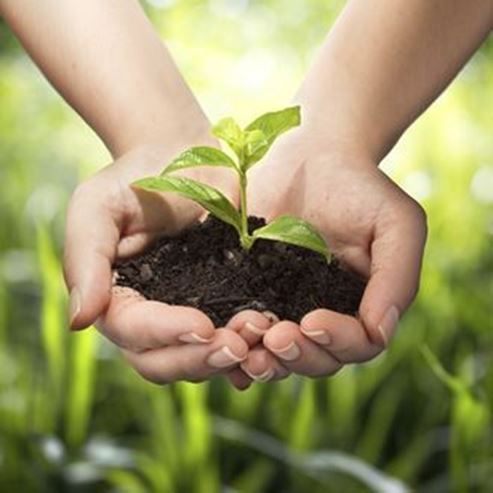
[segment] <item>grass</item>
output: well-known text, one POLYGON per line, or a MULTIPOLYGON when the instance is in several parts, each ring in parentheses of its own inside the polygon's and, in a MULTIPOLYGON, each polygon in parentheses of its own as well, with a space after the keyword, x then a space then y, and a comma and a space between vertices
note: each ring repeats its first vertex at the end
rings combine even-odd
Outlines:
MULTIPOLYGON (((385 167, 412 194, 422 200, 430 218, 430 235, 420 295, 401 325, 397 338, 387 353, 369 364, 349 367, 333 378, 314 381, 294 377, 276 384, 255 385, 245 393, 234 392, 221 380, 204 385, 176 384, 161 388, 145 383, 130 370, 113 347, 93 329, 73 335, 66 330, 66 296, 60 266, 63 217, 69 191, 81 177, 106 160, 94 138, 64 106, 21 55, 0 43, 0 149, 0 176, 3 187, 0 196, 0 491, 35 493, 82 492, 162 493, 203 492, 404 492, 437 493, 447 491, 486 493, 493 490, 493 449, 491 425, 493 398, 493 321, 491 302, 493 295, 492 202, 487 200, 487 183, 483 177, 493 161, 491 110, 493 105, 491 41, 484 47, 483 52, 427 115, 405 137, 385 167)), ((206 44, 215 72, 233 73, 248 34, 246 25, 258 25, 271 9, 280 9, 279 0, 252 3, 246 14, 250 22, 214 17, 206 30, 184 28, 184 17, 198 27, 210 2, 177 2, 167 10, 151 12, 158 26, 170 27, 169 36, 191 82, 217 114, 232 113, 248 117, 267 108, 282 106, 286 94, 274 92, 267 77, 264 88, 250 105, 250 87, 234 85, 253 81, 245 76, 226 80, 224 92, 216 94, 206 81, 215 79, 196 67, 206 44), (181 55, 180 42, 195 46, 190 55, 181 55), (220 107, 230 99, 236 107, 220 107)), ((286 46, 281 55, 291 58, 290 70, 304 66, 299 60, 321 38, 323 30, 315 21, 320 17, 330 20, 328 2, 305 2, 298 26, 276 25, 261 41, 278 61, 277 46, 286 46)), ((300 73, 288 72, 284 92, 293 89, 300 73)))
MULTIPOLYGON (((15 485, 25 491, 109 491, 110 486, 121 492, 212 492, 229 485, 227 491, 278 491, 281 486, 297 491, 405 492, 419 486, 424 491, 438 491, 445 486, 459 492, 487 491, 492 452, 488 395, 474 368, 475 352, 465 349, 459 353, 455 374, 446 370, 428 345, 418 352, 418 346, 405 335, 383 356, 366 366, 349 367, 334 378, 320 381, 292 378, 274 385, 257 385, 240 395, 219 381, 201 385, 181 383, 161 388, 142 382, 114 353, 113 348, 92 329, 76 334, 67 334, 65 316, 66 302, 58 257, 48 225, 38 224, 36 241, 40 270, 40 336, 33 348, 18 346, 10 356, 2 352, 1 368, 10 368, 12 375, 0 378, 0 401, 2 466, 0 482, 2 489, 15 485), (22 397, 17 408, 9 392, 22 397), (114 460, 123 454, 127 459, 121 463, 114 460), (10 367, 9 356, 16 362, 10 367)), ((0 322, 0 331, 5 345, 10 344, 6 310, 0 322)), ((7 291, 0 287, 0 304, 6 305, 7 291)), ((445 339, 445 344, 453 344, 459 335, 445 339)))

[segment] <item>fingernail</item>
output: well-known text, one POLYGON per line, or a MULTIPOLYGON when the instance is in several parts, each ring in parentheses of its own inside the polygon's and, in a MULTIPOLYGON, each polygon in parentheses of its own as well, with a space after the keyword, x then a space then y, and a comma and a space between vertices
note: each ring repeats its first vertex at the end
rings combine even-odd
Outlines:
POLYGON ((262 314, 272 323, 276 323, 280 321, 279 317, 274 313, 270 311, 263 311, 262 314))
POLYGON ((282 349, 278 350, 273 350, 276 354, 278 356, 282 359, 288 361, 293 361, 299 357, 301 353, 301 351, 298 345, 293 341, 289 344, 289 345, 282 349))
POLYGON ((267 369, 263 373, 259 374, 255 374, 249 371, 249 369, 245 366, 247 365, 241 365, 242 370, 251 378, 255 381, 262 382, 266 382, 272 379, 275 375, 275 371, 271 368, 267 369))
POLYGON ((193 332, 189 332, 178 337, 178 340, 185 343, 198 343, 202 344, 209 343, 213 340, 213 337, 209 338, 205 338, 193 332))
POLYGON ((73 324, 75 320, 79 314, 81 310, 81 301, 79 289, 75 287, 70 291, 69 308, 69 314, 70 320, 69 325, 72 330, 73 324))
POLYGON ((227 367, 244 360, 244 357, 240 357, 234 354, 229 347, 225 346, 211 354, 207 360, 207 362, 211 367, 218 368, 223 368, 227 367))
POLYGON ((244 325, 244 329, 256 335, 258 335, 263 336, 267 331, 260 328, 252 323, 248 322, 247 321, 244 325))
POLYGON ((393 334, 399 320, 399 311, 396 306, 392 305, 386 312, 382 318, 379 325, 378 324, 378 329, 382 337, 385 348, 387 346, 393 334))
POLYGON ((325 345, 329 345, 332 341, 332 339, 329 334, 326 330, 321 330, 307 331, 302 328, 302 332, 308 337, 312 340, 320 344, 325 345))

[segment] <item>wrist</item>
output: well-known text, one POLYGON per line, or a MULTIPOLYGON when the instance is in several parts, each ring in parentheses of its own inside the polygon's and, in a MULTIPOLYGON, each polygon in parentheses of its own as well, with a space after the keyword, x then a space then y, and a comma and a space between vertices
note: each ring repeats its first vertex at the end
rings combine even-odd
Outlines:
POLYGON ((285 138, 296 140, 295 147, 303 149, 302 154, 311 153, 310 161, 319 162, 318 156, 323 156, 322 162, 330 157, 330 162, 353 163, 374 167, 378 166, 379 160, 372 148, 365 135, 360 135, 357 130, 341 125, 341 121, 330 114, 327 119, 325 111, 312 111, 299 101, 302 107, 302 123, 301 127, 285 138))
POLYGON ((210 123, 198 104, 195 100, 182 102, 178 100, 173 102, 164 101, 156 102, 152 105, 147 104, 147 111, 141 107, 139 112, 132 118, 126 117, 122 123, 117 126, 113 134, 103 139, 114 159, 134 149, 143 148, 163 149, 168 152, 177 153, 188 147, 198 145, 209 145, 214 146, 218 144, 210 133, 210 123))
POLYGON ((350 108, 346 108, 339 102, 333 103, 328 99, 322 100, 312 97, 305 97, 301 95, 296 98, 296 103, 301 105, 302 113, 302 132, 308 141, 319 150, 330 152, 339 152, 357 157, 360 160, 371 162, 377 165, 390 150, 395 142, 378 134, 378 130, 368 123, 363 122, 352 113, 350 108))
MULTIPOLYGON (((175 122, 173 127, 164 128, 157 133, 157 137, 153 134, 142 134, 139 138, 132 142, 132 146, 123 150, 115 160, 115 165, 124 157, 126 162, 132 163, 130 172, 134 180, 149 175, 158 175, 174 159, 183 152, 191 147, 200 146, 220 147, 219 142, 212 135, 209 122, 204 117, 203 121, 191 120, 193 124, 188 121, 175 122)), ((202 166, 202 167, 180 170, 179 174, 217 188, 227 195, 233 201, 237 201, 237 187, 234 174, 229 169, 220 167, 202 166)))
POLYGON ((358 150, 359 154, 369 156, 375 162, 380 162, 396 143, 405 128, 396 128, 395 109, 388 105, 377 105, 376 95, 357 76, 351 69, 350 60, 342 59, 331 53, 324 53, 329 48, 323 48, 321 55, 307 75, 294 100, 302 106, 302 117, 307 127, 311 128, 313 132, 321 134, 330 140, 358 150))

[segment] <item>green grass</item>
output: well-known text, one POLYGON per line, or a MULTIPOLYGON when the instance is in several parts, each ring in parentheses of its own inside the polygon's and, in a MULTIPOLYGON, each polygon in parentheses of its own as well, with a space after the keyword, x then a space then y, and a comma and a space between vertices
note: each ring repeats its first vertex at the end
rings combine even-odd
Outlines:
MULTIPOLYGON (((488 184, 479 172, 490 169, 493 158, 491 110, 493 106, 491 41, 440 101, 404 138, 385 166, 396 180, 422 201, 429 215, 430 235, 419 298, 406 316, 391 349, 371 363, 346 368, 334 378, 314 381, 294 377, 276 384, 257 385, 240 394, 218 379, 204 385, 176 384, 161 388, 144 382, 126 365, 116 350, 92 328, 74 335, 67 330, 66 297, 60 264, 65 203, 75 183, 108 160, 97 141, 60 100, 7 38, 0 38, 0 176, 3 187, 0 196, 0 490, 30 493, 76 492, 175 493, 308 491, 312 493, 417 491, 427 493, 493 491, 493 449, 491 423, 493 396, 493 251, 492 237, 493 203, 485 198, 488 184)), ((217 86, 217 73, 235 73, 251 34, 249 25, 261 28, 263 20, 281 8, 281 0, 253 1, 241 16, 225 17, 209 12, 210 2, 178 2, 165 10, 150 9, 156 25, 164 30, 193 88, 201 95, 213 119, 225 113, 239 114, 246 122, 256 113, 285 104, 307 65, 308 52, 316 46, 335 11, 329 2, 304 2, 296 16, 288 16, 254 42, 251 50, 265 54, 258 71, 267 70, 266 53, 277 63, 281 56, 291 59, 283 90, 278 93, 274 75, 266 78, 259 92, 254 80, 238 75, 217 86), (208 56, 212 63, 197 68, 196 61, 208 56), (206 71, 214 65, 215 78, 206 71), (210 23, 200 22, 207 13, 210 23)))

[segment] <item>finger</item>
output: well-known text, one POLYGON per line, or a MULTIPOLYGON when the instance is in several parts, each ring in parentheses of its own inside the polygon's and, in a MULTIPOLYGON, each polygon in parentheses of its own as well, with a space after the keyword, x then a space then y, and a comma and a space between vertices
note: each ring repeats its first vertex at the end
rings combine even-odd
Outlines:
POLYGON ((234 368, 226 373, 226 376, 235 388, 241 391, 247 389, 251 386, 252 380, 244 371, 239 368, 234 368))
POLYGON ((244 310, 233 316, 227 324, 226 328, 236 331, 247 343, 249 347, 253 347, 260 342, 267 331, 277 320, 277 317, 270 312, 262 313, 252 310, 244 310))
POLYGON ((385 347, 393 336, 400 317, 414 299, 418 290, 423 251, 426 238, 426 221, 424 213, 418 206, 409 211, 389 219, 378 226, 375 232, 375 238, 371 246, 371 267, 370 278, 360 306, 360 315, 371 340, 375 343, 385 347))
POLYGON ((382 347, 373 343, 370 340, 364 327, 356 318, 325 309, 318 309, 308 314, 301 320, 300 327, 302 333, 312 341, 326 350, 339 361, 345 363, 361 362, 370 360, 382 351, 382 347))
POLYGON ((287 377, 290 373, 273 354, 263 347, 259 345, 249 351, 246 359, 240 364, 241 370, 253 380, 259 382, 265 382, 279 380, 287 377))
POLYGON ((98 329, 109 339, 122 348, 137 352, 159 348, 165 346, 186 343, 196 343, 203 344, 211 342, 215 335, 214 325, 210 319, 200 311, 191 307, 168 305, 160 302, 146 300, 131 288, 114 287, 109 307, 105 314, 98 320, 98 329))
POLYGON ((271 328, 263 338, 263 344, 269 351, 279 358, 283 366, 290 371, 303 375, 316 377, 321 376, 331 375, 337 372, 343 365, 326 351, 318 345, 311 341, 302 334, 297 324, 287 321, 282 321, 271 328))
POLYGON ((124 350, 124 354, 136 371, 146 379, 157 384, 163 384, 181 380, 199 382, 209 378, 214 375, 237 366, 242 361, 246 358, 248 350, 247 346, 240 336, 231 330, 217 329, 213 342, 206 344, 191 344, 179 346, 170 346, 138 353, 124 350))
POLYGON ((94 193, 91 189, 81 186, 73 195, 69 205, 66 226, 64 258, 64 271, 66 283, 70 294, 70 326, 74 331, 91 325, 108 305, 110 299, 111 279, 111 266, 114 259, 119 236, 119 229, 109 209, 94 197, 94 193))
POLYGON ((127 217, 126 219, 124 235, 118 243, 117 258, 125 258, 132 257, 144 249, 160 236, 175 236, 198 220, 202 212, 200 206, 191 202, 187 199, 172 194, 158 193, 136 188, 126 188, 124 200, 127 217))

